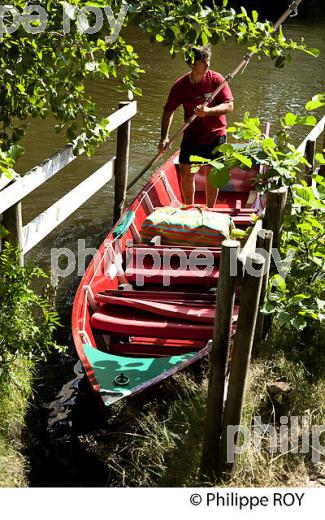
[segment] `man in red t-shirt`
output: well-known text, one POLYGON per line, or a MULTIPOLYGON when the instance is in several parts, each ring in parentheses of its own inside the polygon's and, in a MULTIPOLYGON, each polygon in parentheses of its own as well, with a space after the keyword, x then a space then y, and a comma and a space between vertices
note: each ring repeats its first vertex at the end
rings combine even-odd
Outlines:
MULTIPOLYGON (((181 186, 185 204, 193 204, 195 189, 194 174, 191 173, 191 164, 189 158, 192 154, 207 158, 217 157, 213 152, 216 147, 226 141, 226 130, 227 124, 225 114, 233 110, 233 96, 227 83, 207 107, 201 107, 210 94, 221 84, 224 79, 222 75, 209 69, 211 56, 211 49, 209 45, 194 50, 194 64, 189 57, 187 61, 191 71, 177 79, 172 87, 165 105, 162 119, 161 138, 158 148, 161 152, 167 149, 169 144, 169 131, 175 110, 182 104, 184 109, 184 116, 185 122, 194 112, 197 117, 184 132, 179 158, 181 178, 181 186)), ((206 181, 206 201, 208 207, 213 207, 219 192, 206 181)))

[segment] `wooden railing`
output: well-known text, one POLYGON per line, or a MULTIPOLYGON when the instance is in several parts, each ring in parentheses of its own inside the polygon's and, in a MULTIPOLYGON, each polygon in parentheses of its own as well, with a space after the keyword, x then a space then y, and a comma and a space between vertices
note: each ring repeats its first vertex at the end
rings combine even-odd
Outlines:
MULTIPOLYGON (((116 184, 120 186, 122 178, 127 179, 128 160, 130 132, 130 120, 137 112, 137 103, 133 102, 120 103, 120 109, 110 115, 108 129, 111 133, 114 129, 118 130, 116 156, 112 158, 80 184, 65 195, 48 209, 43 212, 26 225, 22 226, 22 213, 21 202, 24 198, 51 178, 62 169, 77 158, 74 154, 72 145, 68 145, 20 177, 16 177, 11 181, 3 176, 0 179, 0 214, 2 214, 4 227, 9 231, 9 240, 20 248, 20 266, 24 261, 24 255, 29 251, 82 205, 100 189, 114 177, 116 170, 118 173, 116 184)), ((125 193, 118 189, 120 197, 114 201, 122 211, 125 193)))

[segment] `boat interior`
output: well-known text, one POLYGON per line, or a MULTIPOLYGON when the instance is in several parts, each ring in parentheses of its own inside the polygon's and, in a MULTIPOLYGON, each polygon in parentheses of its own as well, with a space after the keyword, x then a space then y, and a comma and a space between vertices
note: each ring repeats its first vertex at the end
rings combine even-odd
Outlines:
MULTIPOLYGON (((112 354, 143 357, 149 356, 162 357, 198 351, 206 346, 212 337, 221 247, 198 247, 181 244, 165 245, 158 232, 148 244, 141 241, 141 227, 144 221, 156 208, 168 206, 179 207, 183 204, 177 160, 178 154, 174 154, 151 178, 119 221, 107 236, 84 276, 83 293, 79 295, 80 302, 74 334, 78 334, 81 341, 112 354), (195 269, 190 265, 194 254, 196 261, 195 269)), ((231 180, 225 188, 220 190, 215 207, 212 211, 230 215, 236 228, 245 229, 252 224, 253 215, 259 215, 263 208, 263 200, 255 190, 253 181, 257 170, 242 170, 238 168, 232 171, 231 180)), ((195 175, 195 204, 202 205, 205 201, 205 188, 206 176, 205 167, 201 167, 195 175)), ((239 309, 235 304, 233 322, 234 329, 239 309)))

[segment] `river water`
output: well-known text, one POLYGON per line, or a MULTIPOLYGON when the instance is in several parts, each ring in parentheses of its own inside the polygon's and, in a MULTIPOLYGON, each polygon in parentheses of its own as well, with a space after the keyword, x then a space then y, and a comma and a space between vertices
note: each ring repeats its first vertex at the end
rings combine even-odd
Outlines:
MULTIPOLYGON (((235 110, 228 119, 229 123, 240 120, 246 111, 265 122, 269 121, 274 124, 279 116, 287 112, 302 113, 306 102, 311 96, 324 90, 325 68, 325 19, 293 20, 286 24, 285 35, 296 40, 303 36, 308 46, 319 48, 321 52, 319 59, 300 53, 296 53, 292 64, 281 70, 275 68, 274 63, 266 59, 261 62, 252 61, 243 74, 233 80, 231 86, 235 99, 235 110)), ((180 56, 173 60, 163 46, 150 44, 137 27, 130 27, 124 35, 139 54, 141 65, 146 71, 139 84, 143 91, 143 96, 138 99, 138 112, 132 122, 129 177, 136 175, 156 153, 159 138, 162 108, 173 81, 188 70, 180 56)), ((71 424, 68 407, 74 405, 81 375, 75 367, 77 378, 72 381, 74 360, 64 364, 56 361, 55 366, 46 366, 38 391, 39 407, 36 434, 41 440, 37 442, 37 447, 50 438, 55 461, 61 458, 63 466, 72 468, 65 448, 71 424), (48 405, 58 393, 59 398, 48 405)), ((76 254, 79 239, 85 239, 87 247, 98 247, 103 236, 111 225, 114 201, 113 184, 102 189, 83 206, 27 254, 49 273, 51 265, 51 247, 69 248, 76 254)), ((24 225, 30 221, 101 166, 115 154, 116 131, 110 140, 99 148, 93 158, 80 157, 23 201, 23 213, 24 225)), ((27 133, 22 144, 27 151, 17 166, 20 172, 25 172, 64 146, 64 137, 53 132, 53 120, 49 119, 28 121, 27 133)), ((69 332, 71 307, 75 290, 80 279, 75 271, 69 277, 60 279, 58 290, 58 305, 64 327, 60 336, 62 343, 71 345, 71 337, 69 332)), ((81 482, 68 476, 63 483, 61 470, 52 472, 49 458, 36 457, 32 452, 32 485, 77 485, 81 482)), ((89 85, 88 89, 103 115, 109 115, 126 96, 116 91, 115 81, 99 81, 89 85)), ((245 49, 230 42, 214 48, 211 67, 225 75, 235 67, 245 53, 245 49)), ((180 108, 175 115, 172 130, 176 130, 184 121, 180 108)), ((302 140, 310 129, 306 127, 295 134, 296 143, 302 140)), ((104 485, 105 473, 97 482, 84 481, 83 485, 104 485)), ((139 189, 143 180, 136 185, 128 196, 130 200, 139 189)), ((315 114, 318 119, 323 115, 319 112, 315 114)), ((43 453, 49 453, 46 445, 43 453)), ((35 421, 34 414, 31 423, 35 421)))

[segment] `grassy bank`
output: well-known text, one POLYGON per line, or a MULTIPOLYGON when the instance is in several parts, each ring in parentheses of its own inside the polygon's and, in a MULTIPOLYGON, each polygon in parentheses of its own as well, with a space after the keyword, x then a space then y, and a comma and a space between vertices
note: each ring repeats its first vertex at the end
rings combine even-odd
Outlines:
MULTIPOLYGON (((208 381, 208 361, 204 360, 200 367, 194 367, 186 373, 181 373, 151 392, 140 395, 113 409, 109 422, 109 428, 81 437, 80 441, 88 452, 110 470, 110 486, 192 486, 212 484, 200 479, 199 470, 204 424, 205 409, 208 381)), ((325 391, 324 346, 320 344, 320 334, 316 334, 306 342, 296 333, 274 328, 267 342, 260 347, 258 355, 251 363, 243 420, 246 426, 251 427, 253 416, 260 416, 263 423, 273 425, 279 431, 281 416, 307 417, 309 426, 325 424, 325 391), (289 383, 289 391, 277 394, 272 393, 270 384, 276 381, 289 383)), ((270 453, 269 439, 266 434, 261 440, 263 450, 257 454, 251 447, 239 457, 235 473, 231 481, 224 485, 237 486, 319 486, 325 481, 324 466, 312 462, 310 454, 292 453, 289 448, 286 453, 270 453)))
POLYGON ((23 453, 22 435, 24 430, 24 418, 29 405, 29 400, 31 395, 32 383, 32 367, 30 362, 24 358, 18 357, 11 368, 11 376, 4 380, 0 378, 0 487, 19 487, 28 486, 28 462, 23 453))

